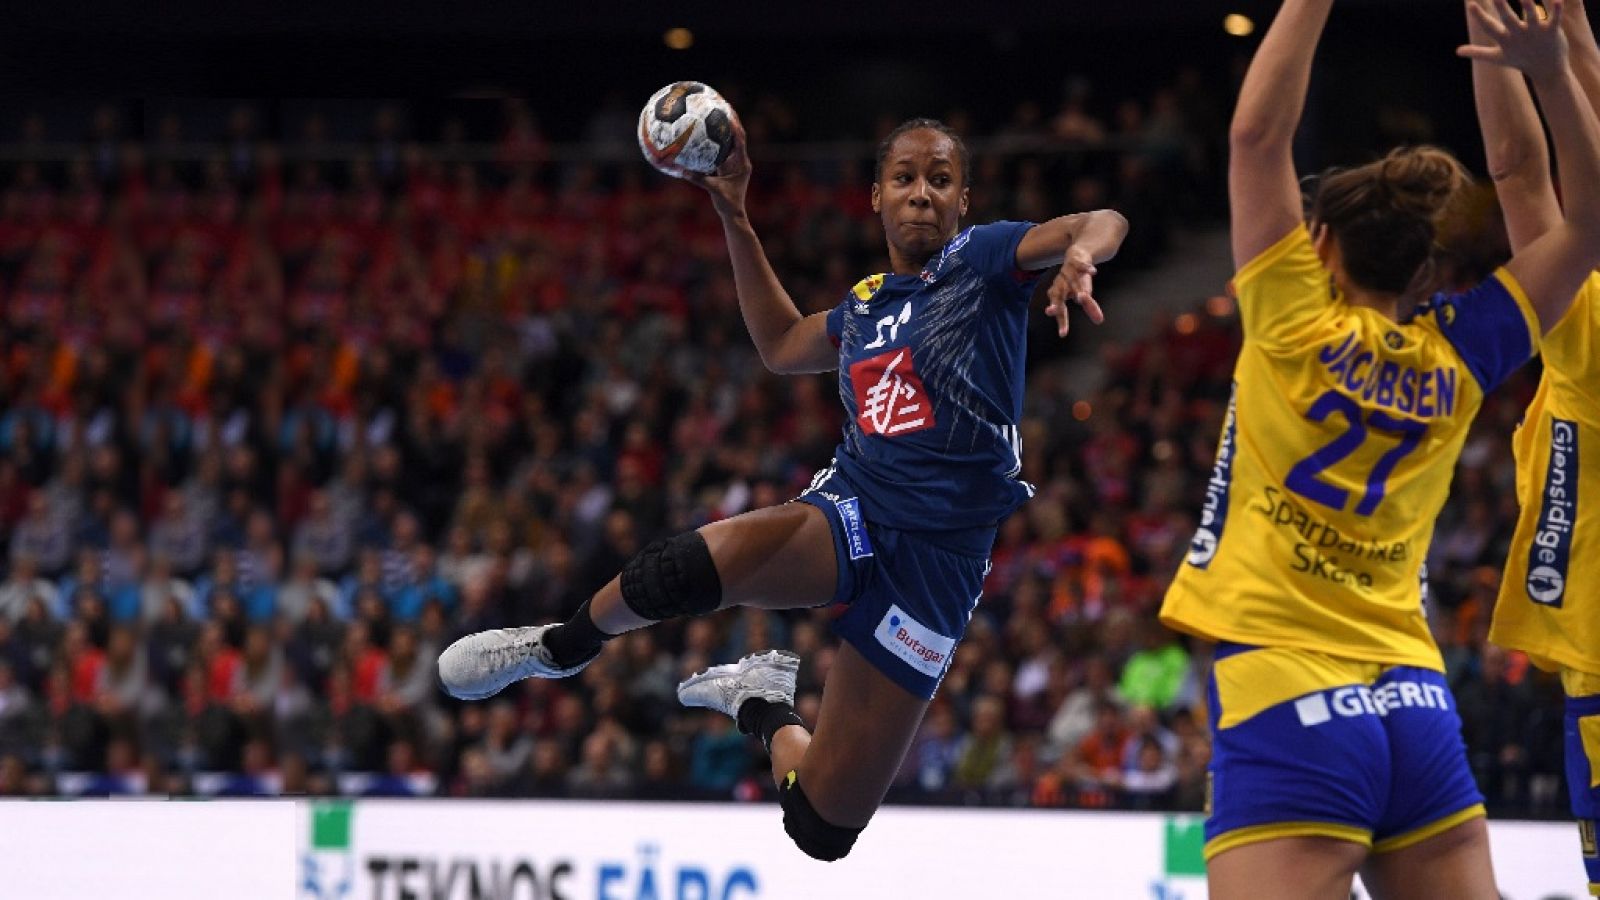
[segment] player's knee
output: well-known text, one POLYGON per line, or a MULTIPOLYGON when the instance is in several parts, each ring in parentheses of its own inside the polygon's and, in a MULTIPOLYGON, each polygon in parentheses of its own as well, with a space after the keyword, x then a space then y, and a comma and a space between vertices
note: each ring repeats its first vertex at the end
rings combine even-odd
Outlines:
POLYGON ((650 543, 626 564, 621 573, 621 591, 625 604, 640 617, 656 621, 687 615, 699 615, 716 610, 723 600, 721 583, 706 541, 697 531, 650 543))
POLYGON ((829 823, 813 808, 800 786, 795 772, 791 771, 779 788, 785 830, 798 847, 809 856, 822 861, 836 861, 849 853, 862 828, 845 828, 829 823))

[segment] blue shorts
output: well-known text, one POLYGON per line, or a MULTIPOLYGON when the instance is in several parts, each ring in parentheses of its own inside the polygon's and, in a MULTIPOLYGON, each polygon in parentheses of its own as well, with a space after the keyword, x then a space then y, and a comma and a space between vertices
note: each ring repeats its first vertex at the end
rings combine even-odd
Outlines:
POLYGON ((994 528, 958 533, 929 533, 888 528, 865 521, 854 489, 836 473, 818 480, 796 500, 818 507, 829 521, 835 546, 839 575, 833 603, 847 607, 832 625, 833 632, 901 687, 925 700, 932 698, 948 667, 979 600, 989 565, 988 555, 975 556, 946 548, 950 545, 992 548, 994 528))
POLYGON ((1220 643, 1209 686, 1212 741, 1205 859, 1234 847, 1282 837, 1321 836, 1361 843, 1380 853, 1403 849, 1485 813, 1468 764, 1458 715, 1443 674, 1426 669, 1350 660, 1298 649, 1251 647, 1220 643))
POLYGON ((1600 825, 1600 739, 1600 676, 1566 670, 1562 674, 1567 695, 1564 726, 1565 744, 1565 765, 1572 811, 1580 829, 1580 845, 1591 894, 1600 897, 1600 847, 1597 843, 1597 829, 1600 825))

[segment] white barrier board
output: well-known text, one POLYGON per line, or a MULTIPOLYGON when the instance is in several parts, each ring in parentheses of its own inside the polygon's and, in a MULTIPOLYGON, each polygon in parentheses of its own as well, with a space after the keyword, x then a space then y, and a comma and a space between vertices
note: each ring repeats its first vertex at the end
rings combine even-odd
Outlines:
POLYGON ((160 898, 164 900, 212 900, 223 897, 241 900, 279 900, 297 895, 297 841, 309 811, 295 801, 0 801, 0 897, 33 900, 84 900, 88 898, 160 898))
MULTIPOLYGON (((830 865, 809 860, 794 848, 782 830, 779 809, 770 805, 595 804, 560 802, 339 801, 304 805, 301 900, 797 900, 815 898, 1021 897, 1108 900, 1201 900, 1205 897, 1199 817, 1092 812, 889 808, 881 811, 848 858, 830 865)), ((1495 861, 1501 891, 1508 900, 1550 900, 1586 897, 1575 827, 1558 823, 1495 822, 1492 826, 1495 861)))
MULTIPOLYGON (((1087 812, 888 808, 882 811, 849 857, 835 864, 814 863, 790 844, 775 806, 412 800, 408 801, 88 801, 0 803, 0 896, 47 900, 94 897, 343 900, 772 900, 811 898, 1021 897, 1109 900, 1201 900, 1205 897, 1199 817, 1087 812)), ((1499 887, 1507 900, 1577 900, 1586 896, 1575 827, 1560 823, 1493 822, 1491 832, 1499 887)))

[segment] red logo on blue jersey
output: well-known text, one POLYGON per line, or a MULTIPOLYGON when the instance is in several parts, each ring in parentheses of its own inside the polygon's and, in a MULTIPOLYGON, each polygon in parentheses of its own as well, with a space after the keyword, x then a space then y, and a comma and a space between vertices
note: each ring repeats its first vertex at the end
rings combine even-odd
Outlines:
POLYGON ((855 394, 858 424, 865 433, 892 437, 934 427, 936 423, 926 391, 915 370, 909 347, 901 347, 855 363, 848 368, 855 394))

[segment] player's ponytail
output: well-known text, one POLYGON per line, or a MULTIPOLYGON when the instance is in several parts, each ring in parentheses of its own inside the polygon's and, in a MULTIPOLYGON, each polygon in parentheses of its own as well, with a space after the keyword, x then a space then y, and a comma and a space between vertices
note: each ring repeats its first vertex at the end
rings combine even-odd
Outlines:
POLYGON ((1469 180, 1465 169, 1451 154, 1437 147, 1397 148, 1382 159, 1363 166, 1334 172, 1321 179, 1309 210, 1313 222, 1327 225, 1338 240, 1347 276, 1355 283, 1370 290, 1402 294, 1416 287, 1434 251, 1437 220, 1469 180))

